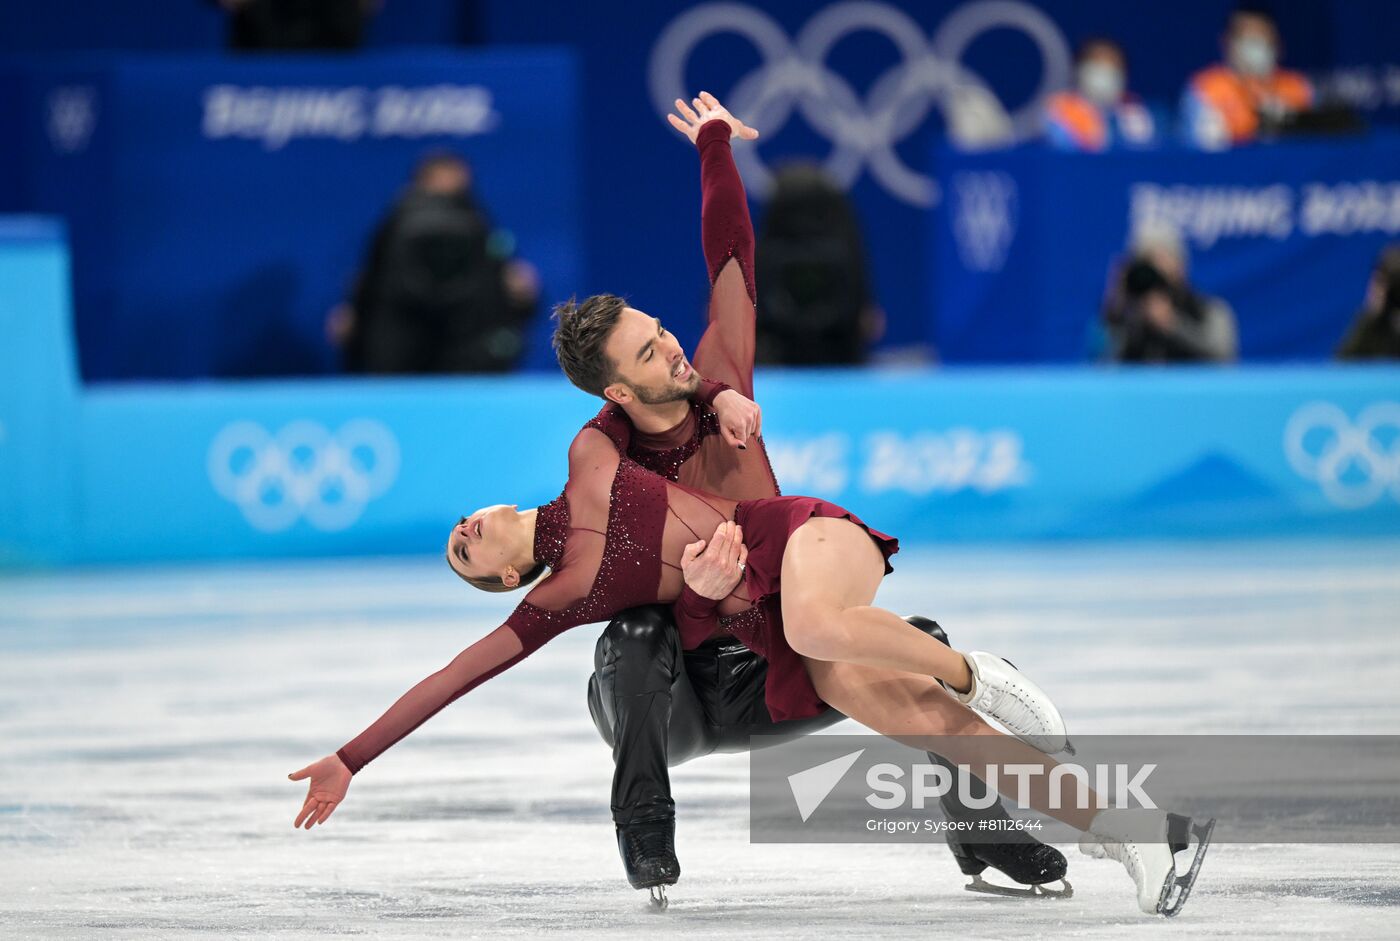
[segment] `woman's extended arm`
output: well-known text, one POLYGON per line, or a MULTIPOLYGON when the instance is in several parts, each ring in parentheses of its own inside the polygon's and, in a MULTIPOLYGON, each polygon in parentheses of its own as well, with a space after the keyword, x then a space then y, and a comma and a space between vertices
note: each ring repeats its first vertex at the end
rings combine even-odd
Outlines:
POLYGON ((377 720, 354 739, 335 753, 353 774, 417 728, 442 709, 472 689, 509 668, 525 657, 527 653, 516 634, 509 626, 503 625, 463 650, 445 667, 422 680, 402 696, 377 720))
POLYGON ((385 713, 358 736, 335 753, 289 775, 291 781, 310 779, 308 794, 293 826, 307 829, 328 819, 347 793, 351 777, 372 760, 462 695, 517 663, 529 653, 511 628, 503 625, 465 649, 445 667, 422 680, 396 701, 385 713))

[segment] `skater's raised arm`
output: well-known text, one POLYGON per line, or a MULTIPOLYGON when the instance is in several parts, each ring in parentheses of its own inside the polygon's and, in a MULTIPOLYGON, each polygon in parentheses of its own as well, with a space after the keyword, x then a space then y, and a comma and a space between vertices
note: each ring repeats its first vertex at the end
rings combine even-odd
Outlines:
POLYGON ((702 194, 701 226, 703 247, 711 286, 708 325, 692 359, 699 372, 710 380, 724 383, 751 400, 756 296, 753 279, 754 261, 754 234, 743 184, 735 165, 729 142, 733 136, 752 141, 759 133, 732 115, 711 94, 704 92, 689 105, 677 98, 677 113, 669 116, 670 122, 696 145, 700 158, 702 194))

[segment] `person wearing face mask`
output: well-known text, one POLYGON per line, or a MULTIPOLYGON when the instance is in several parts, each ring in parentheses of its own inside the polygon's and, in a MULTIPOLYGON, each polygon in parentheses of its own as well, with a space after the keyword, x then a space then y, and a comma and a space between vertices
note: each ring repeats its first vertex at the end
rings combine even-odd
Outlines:
POLYGON ((1141 148, 1154 146, 1157 142, 1156 122, 1148 108, 1126 88, 1126 57, 1120 45, 1111 39, 1096 37, 1082 42, 1076 57, 1076 88, 1055 93, 1047 100, 1045 118, 1047 142, 1060 149, 1082 152, 1101 152, 1118 147, 1141 148))
POLYGON ((1300 73, 1278 67, 1281 42, 1274 19, 1265 11, 1249 8, 1232 13, 1223 42, 1225 61, 1198 72, 1190 81, 1183 97, 1183 128, 1189 140, 1204 149, 1222 149, 1249 143, 1279 127, 1289 115, 1312 109, 1316 95, 1311 83, 1300 73))

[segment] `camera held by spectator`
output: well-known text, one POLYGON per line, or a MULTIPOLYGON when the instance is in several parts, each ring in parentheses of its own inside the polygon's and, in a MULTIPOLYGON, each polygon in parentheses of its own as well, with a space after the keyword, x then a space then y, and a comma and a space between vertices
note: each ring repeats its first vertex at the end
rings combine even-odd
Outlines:
POLYGON ((1188 281, 1186 251, 1178 231, 1166 225, 1147 225, 1135 232, 1127 260, 1114 273, 1103 312, 1110 341, 1109 358, 1122 362, 1228 362, 1237 358, 1237 339, 1234 313, 1222 299, 1198 293, 1188 281))
POLYGON ((470 165, 452 153, 435 153, 420 162, 411 185, 378 228, 350 302, 333 310, 327 326, 331 341, 342 348, 346 371, 382 374, 506 372, 516 367, 523 352, 525 326, 534 312, 539 292, 538 275, 530 263, 512 257, 514 244, 510 233, 495 229, 472 193, 470 165))
POLYGON ((1385 248, 1378 257, 1372 272, 1362 310, 1357 315, 1347 335, 1338 348, 1337 355, 1339 359, 1400 359, 1400 242, 1385 248))

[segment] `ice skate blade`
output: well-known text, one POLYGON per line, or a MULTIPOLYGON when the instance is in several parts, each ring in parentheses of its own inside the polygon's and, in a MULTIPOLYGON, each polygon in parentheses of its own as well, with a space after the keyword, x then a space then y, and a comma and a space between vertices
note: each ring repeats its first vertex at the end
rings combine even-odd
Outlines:
POLYGON ((1157 912, 1165 917, 1172 917, 1179 913, 1184 906, 1196 880, 1211 838, 1216 821, 1213 817, 1203 823, 1191 823, 1190 831, 1197 839, 1197 846, 1191 865, 1184 875, 1174 875, 1164 885, 1158 901, 1157 912))
POLYGON ((986 881, 979 875, 972 875, 972 881, 964 887, 966 891, 1003 897, 1020 898, 1038 898, 1065 899, 1073 897, 1073 888, 1067 879, 1060 879, 1064 889, 1051 889, 1042 885, 1020 886, 1014 887, 997 885, 986 881))
POLYGON ((658 912, 665 911, 669 906, 669 900, 666 894, 666 886, 662 885, 650 887, 650 905, 653 910, 658 912))

